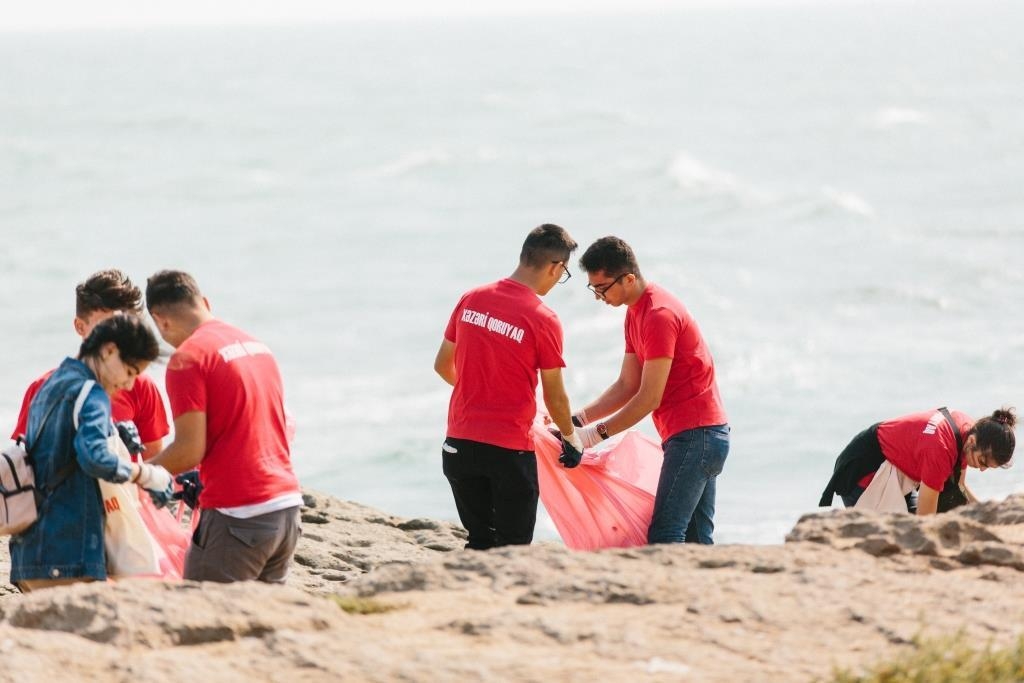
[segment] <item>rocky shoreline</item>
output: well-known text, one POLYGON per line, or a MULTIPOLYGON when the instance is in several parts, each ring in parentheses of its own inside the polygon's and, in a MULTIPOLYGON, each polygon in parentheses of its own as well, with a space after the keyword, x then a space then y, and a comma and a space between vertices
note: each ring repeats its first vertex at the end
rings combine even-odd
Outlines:
MULTIPOLYGON (((22 596, 8 586, 0 599, 0 646, 5 660, 0 680, 154 681, 158 680, 247 681, 804 681, 827 680, 835 667, 864 668, 912 647, 916 638, 961 635, 980 646, 1008 644, 1023 632, 1021 613, 1024 606, 1024 496, 975 505, 929 519, 834 510, 806 515, 780 546, 664 546, 577 553, 552 543, 482 552, 463 551, 464 533, 456 525, 424 519, 405 519, 308 491, 303 511, 304 531, 288 586, 194 584, 137 580, 75 586, 22 596)), ((10 573, 4 547, 0 572, 10 573)))

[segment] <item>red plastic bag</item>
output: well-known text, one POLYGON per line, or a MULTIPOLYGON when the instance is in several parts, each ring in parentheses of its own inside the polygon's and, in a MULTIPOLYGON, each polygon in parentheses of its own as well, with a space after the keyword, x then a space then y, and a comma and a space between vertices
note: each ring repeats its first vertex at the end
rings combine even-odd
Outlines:
POLYGON ((586 450, 579 467, 567 470, 558 461, 562 445, 538 419, 532 428, 538 468, 541 501, 566 545, 574 550, 593 550, 601 548, 646 545, 663 455, 660 444, 638 432, 628 432, 621 440, 600 451, 586 450))

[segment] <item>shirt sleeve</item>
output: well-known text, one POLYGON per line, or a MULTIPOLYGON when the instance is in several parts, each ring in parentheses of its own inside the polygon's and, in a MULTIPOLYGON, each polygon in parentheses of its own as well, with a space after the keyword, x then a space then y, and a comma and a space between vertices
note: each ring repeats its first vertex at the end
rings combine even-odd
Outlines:
POLYGON ((915 456, 921 464, 921 481, 930 488, 941 491, 944 487, 953 470, 954 465, 958 457, 956 440, 948 423, 944 421, 939 424, 934 433, 923 435, 919 438, 915 456))
POLYGON ((565 367, 563 356, 563 333, 561 325, 553 313, 550 317, 544 319, 544 324, 539 327, 537 338, 537 356, 539 369, 545 370, 565 367))
POLYGON ((173 416, 176 417, 194 411, 207 412, 207 397, 206 384, 203 372, 198 360, 190 355, 178 352, 173 355, 166 371, 165 382, 173 416))
POLYGON ((644 360, 663 358, 674 358, 679 336, 683 328, 683 322, 670 309, 664 308, 651 310, 644 321, 642 332, 644 339, 644 360))
POLYGON ((27 436, 27 424, 30 404, 49 375, 49 373, 33 382, 26 390, 18 417, 15 429, 11 436, 11 440, 16 440, 19 436, 23 437, 27 436))
POLYGON ((78 462, 83 472, 94 478, 120 483, 129 480, 131 473, 131 465, 121 459, 108 448, 108 439, 112 433, 112 426, 109 400, 99 385, 94 385, 87 396, 79 413, 78 426, 74 439, 74 448, 78 462))
POLYGON ((136 402, 134 420, 143 443, 148 443, 167 436, 170 431, 165 408, 162 398, 156 385, 152 380, 146 378, 146 381, 137 380, 136 402))
POLYGON ((457 327, 458 319, 464 307, 467 298, 463 296, 456 305, 450 317, 444 333, 444 337, 448 342, 456 343, 457 327))

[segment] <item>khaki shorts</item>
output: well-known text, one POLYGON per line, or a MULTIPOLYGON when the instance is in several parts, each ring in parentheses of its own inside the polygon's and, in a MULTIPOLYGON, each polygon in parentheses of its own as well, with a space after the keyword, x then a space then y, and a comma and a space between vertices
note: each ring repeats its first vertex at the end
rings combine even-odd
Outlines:
POLYGON ((186 558, 184 578, 188 580, 222 582, 257 580, 270 583, 284 583, 301 529, 300 524, 300 506, 289 508, 246 519, 231 517, 213 509, 203 509, 186 558))

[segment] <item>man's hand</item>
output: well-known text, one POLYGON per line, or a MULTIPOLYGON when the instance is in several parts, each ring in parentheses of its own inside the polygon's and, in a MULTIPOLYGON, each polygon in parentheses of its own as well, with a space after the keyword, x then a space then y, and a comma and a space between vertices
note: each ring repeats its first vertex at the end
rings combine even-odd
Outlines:
POLYGON ((175 481, 182 487, 180 491, 174 493, 173 497, 182 501, 191 509, 197 509, 199 502, 199 495, 203 487, 200 481, 198 470, 192 470, 175 476, 175 481))
POLYGON ((575 468, 581 463, 583 447, 575 430, 568 440, 563 436, 561 440, 562 444, 562 451, 558 461, 566 468, 575 468))
POLYGON ((597 425, 589 425, 574 431, 579 434, 579 438, 584 448, 590 448, 600 443, 604 440, 601 435, 597 432, 597 425))
POLYGON ((171 486, 171 475, 164 467, 141 463, 139 467, 139 473, 135 480, 136 484, 148 492, 156 508, 163 508, 172 498, 173 492, 171 486))
POLYGON ((133 421, 122 421, 115 424, 119 436, 122 441, 131 455, 138 455, 144 452, 145 448, 136 425, 133 421))

